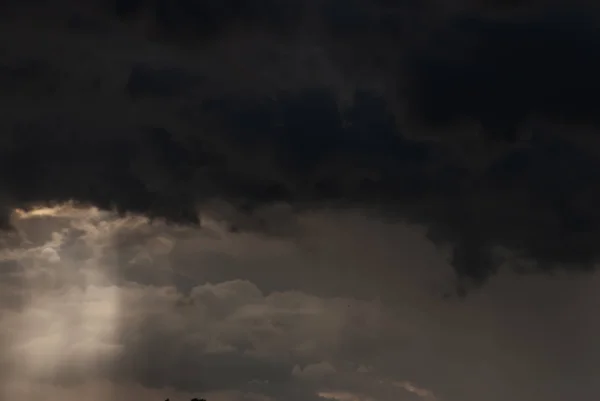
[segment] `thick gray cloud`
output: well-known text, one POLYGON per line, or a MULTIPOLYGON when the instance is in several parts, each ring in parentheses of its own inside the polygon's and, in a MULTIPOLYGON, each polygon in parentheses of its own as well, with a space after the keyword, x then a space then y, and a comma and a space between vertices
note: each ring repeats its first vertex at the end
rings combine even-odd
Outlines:
POLYGON ((550 270, 558 265, 589 268, 597 261, 598 216, 590 205, 597 203, 597 144, 584 123, 595 127, 594 74, 595 13, 581 5, 571 5, 569 13, 545 12, 543 3, 494 11, 494 4, 467 2, 415 6, 409 3, 310 1, 283 5, 273 2, 180 2, 125 1, 69 11, 59 3, 7 4, 14 21, 3 29, 22 40, 3 43, 4 100, 2 172, 4 219, 11 208, 32 203, 71 200, 195 223, 198 209, 215 199, 231 202, 238 212, 228 215, 233 229, 269 230, 278 222, 266 217, 247 218, 258 207, 281 201, 297 209, 366 207, 388 216, 426 225, 440 246, 450 242, 455 248, 453 263, 459 274, 479 283, 499 267, 493 250, 499 245, 550 270), (489 136, 526 136, 529 129, 532 139, 520 144, 489 142, 489 136), (33 32, 28 22, 41 16, 54 15, 33 32), (550 120, 577 128, 549 125, 550 120), (77 32, 87 24, 96 28, 77 32))
POLYGON ((600 352, 597 339, 600 329, 593 319, 599 284, 596 276, 519 277, 506 271, 464 300, 446 299, 442 293, 452 286, 453 271, 442 257, 435 258, 421 228, 368 219, 355 213, 303 215, 299 224, 302 234, 276 238, 243 232, 233 233, 217 221, 207 220, 210 230, 151 223, 144 217, 122 217, 92 209, 66 207, 14 214, 12 222, 18 231, 2 238, 13 245, 2 252, 2 349, 4 372, 0 378, 5 397, 26 397, 43 387, 51 399, 75 399, 85 394, 113 399, 143 395, 150 398, 201 396, 219 399, 259 399, 418 400, 532 400, 595 399, 600 391, 595 380, 600 352), (404 248, 381 239, 403 235, 404 248), (399 266, 393 270, 380 261, 391 258, 399 266), (359 244, 370 254, 360 260, 359 244), (341 270, 334 278, 326 267, 341 270))
POLYGON ((257 209, 275 202, 289 203, 291 211, 352 208, 376 210, 380 215, 425 225, 439 246, 454 245, 453 264, 460 275, 480 283, 500 266, 495 250, 499 245, 522 258, 537 260, 539 268, 589 268, 597 262, 598 216, 593 207, 598 201, 595 81, 596 12, 586 5, 573 3, 567 8, 541 3, 500 8, 497 4, 466 1, 445 5, 436 3, 307 1, 282 4, 270 0, 251 3, 170 1, 100 3, 90 8, 71 8, 59 2, 5 3, 9 17, 3 29, 20 40, 2 42, 3 91, 1 177, 4 226, 11 209, 33 203, 74 200, 108 209, 137 212, 181 222, 197 222, 197 209, 209 210, 214 200, 230 202, 236 211, 227 215, 233 230, 280 231, 278 218, 253 215, 257 209))
POLYGON ((0 101, 0 304, 0 380, 4 398, 115 399, 205 396, 211 400, 438 400, 461 401, 597 399, 598 330, 593 314, 596 306, 600 191, 597 132, 597 10, 581 1, 564 6, 543 1, 502 5, 494 2, 293 1, 132 1, 76 5, 69 1, 1 2, 0 101), (453 293, 482 282, 463 300, 453 293), (72 201, 84 207, 38 208, 72 201), (552 271, 550 276, 527 275, 541 270, 552 271))

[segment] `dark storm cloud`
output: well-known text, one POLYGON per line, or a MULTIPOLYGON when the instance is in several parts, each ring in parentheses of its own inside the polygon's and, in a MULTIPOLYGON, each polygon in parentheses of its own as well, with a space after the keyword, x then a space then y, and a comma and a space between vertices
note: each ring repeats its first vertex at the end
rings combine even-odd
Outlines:
POLYGON ((164 335, 155 339, 151 338, 144 338, 148 343, 139 348, 135 345, 131 346, 127 356, 130 360, 123 359, 116 362, 118 367, 114 377, 118 379, 129 379, 151 388, 158 388, 172 386, 180 390, 192 392, 205 392, 231 389, 250 390, 249 379, 260 381, 266 381, 274 385, 289 385, 291 380, 291 373, 292 367, 282 363, 273 363, 242 354, 236 351, 213 354, 205 354, 200 356, 189 345, 187 349, 178 345, 179 338, 170 338, 164 335), (172 362, 164 361, 161 365, 161 360, 166 354, 176 362, 178 368, 174 371, 172 362), (166 349, 158 344, 173 344, 176 349, 166 349), (133 374, 135 377, 126 377, 133 374))
MULTIPOLYGON (((2 201, 8 209, 29 204, 72 200, 184 222, 197 222, 197 208, 217 198, 234 204, 239 216, 252 216, 256 209, 275 202, 289 203, 293 209, 357 207, 428 226, 432 239, 455 246, 453 261, 458 274, 481 282, 502 263, 497 247, 504 247, 519 257, 536 259, 544 269, 559 264, 589 268, 598 258, 599 217, 593 206, 600 201, 599 164, 592 145, 587 150, 542 123, 525 143, 509 143, 530 117, 575 124, 596 123, 598 85, 595 20, 577 18, 577 13, 531 14, 501 18, 481 17, 471 11, 430 12, 406 2, 354 2, 347 6, 337 2, 201 2, 173 1, 104 3, 95 16, 107 22, 107 30, 73 38, 68 33, 70 14, 47 29, 58 38, 53 44, 65 55, 34 63, 18 61, 45 48, 7 46, 3 102, 19 106, 19 112, 4 108, 0 174, 2 201), (454 136, 454 123, 466 120, 483 125, 482 137, 454 136), (433 126, 446 134, 428 142, 418 135, 433 126), (43 91, 26 98, 28 112, 23 114, 23 94, 33 93, 31 88, 43 91), (346 44, 351 36, 355 45, 350 53, 346 44)), ((262 217, 246 225, 232 217, 231 228, 267 230, 273 223, 262 217)), ((22 37, 37 43, 31 32, 22 37)))
POLYGON ((61 72, 50 63, 44 60, 27 59, 17 60, 8 63, 0 64, 0 89, 6 94, 35 96, 47 96, 53 94, 61 84, 61 72))
POLYGON ((171 69, 159 69, 143 64, 138 64, 133 66, 126 86, 126 90, 132 98, 147 97, 153 97, 151 96, 161 97, 184 96, 189 94, 197 84, 198 78, 187 75, 185 70, 171 69))
POLYGON ((394 196, 417 196, 422 192, 443 190, 445 183, 434 176, 430 180, 426 170, 431 168, 431 149, 425 145, 405 140, 397 133, 391 116, 385 110, 381 99, 368 93, 358 93, 353 106, 340 113, 334 98, 322 89, 296 94, 283 94, 277 99, 257 99, 215 98, 198 105, 198 111, 219 126, 214 136, 200 133, 180 140, 167 130, 159 127, 139 128, 137 134, 124 138, 83 138, 78 135, 54 132, 50 126, 33 124, 13 127, 11 146, 3 159, 6 191, 16 196, 19 203, 41 201, 36 192, 53 200, 62 201, 72 198, 108 207, 112 202, 122 210, 143 211, 162 207, 161 201, 177 195, 182 209, 193 207, 192 201, 221 197, 256 203, 278 201, 303 202, 326 201, 347 198, 353 203, 394 196), (135 174, 131 166, 139 156, 160 174, 148 178, 159 180, 164 174, 164 186, 147 184, 135 174), (263 157, 268 170, 262 171, 253 166, 253 159, 263 157), (125 197, 120 199, 116 192, 122 192, 125 197), (78 166, 77 171, 70 171, 72 166, 78 166))
POLYGON ((431 43, 419 52, 412 65, 412 86, 409 97, 415 113, 431 123, 447 125, 462 118, 470 118, 480 122, 487 134, 499 138, 516 139, 517 129, 529 117, 540 117, 563 122, 580 124, 589 123, 598 125, 600 80, 596 73, 600 67, 600 57, 596 51, 600 44, 597 19, 568 9, 559 12, 511 19, 464 17, 452 22, 435 34, 431 43))

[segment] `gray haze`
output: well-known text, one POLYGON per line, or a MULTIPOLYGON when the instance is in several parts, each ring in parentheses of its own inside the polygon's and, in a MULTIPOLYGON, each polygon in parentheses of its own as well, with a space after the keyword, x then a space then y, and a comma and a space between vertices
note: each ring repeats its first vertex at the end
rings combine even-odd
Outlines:
POLYGON ((489 284, 462 300, 443 298, 454 272, 440 252, 436 252, 419 227, 381 222, 355 213, 323 212, 298 216, 297 230, 282 238, 228 232, 216 221, 206 217, 204 230, 169 226, 140 217, 121 218, 105 211, 67 207, 12 214, 16 233, 3 235, 1 318, 2 373, 0 379, 4 399, 78 400, 82 398, 120 400, 201 397, 220 400, 312 400, 321 399, 354 400, 497 401, 509 399, 533 401, 594 400, 600 392, 596 379, 600 365, 599 326, 594 317, 598 306, 600 282, 596 276, 516 276, 508 271, 490 280, 489 284))

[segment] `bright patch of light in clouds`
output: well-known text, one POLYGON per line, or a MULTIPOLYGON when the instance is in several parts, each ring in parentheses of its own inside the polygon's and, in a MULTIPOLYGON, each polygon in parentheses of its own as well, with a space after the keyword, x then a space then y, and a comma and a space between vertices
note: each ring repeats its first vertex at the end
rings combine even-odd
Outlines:
POLYGON ((248 231, 230 232, 217 221, 203 215, 204 227, 184 227, 70 204, 15 212, 12 217, 13 231, 0 233, 0 390, 2 399, 28 400, 44 396, 51 401, 90 399, 188 399, 199 396, 214 401, 482 401, 528 400, 561 401, 575 390, 559 380, 577 369, 588 373, 596 360, 598 327, 595 318, 599 278, 563 281, 550 277, 517 278, 503 272, 482 290, 461 301, 443 298, 440 286, 452 271, 418 227, 374 220, 355 213, 313 212, 298 216, 298 229, 287 236, 267 236, 248 231), (541 389, 539 383, 554 383, 541 389))
POLYGON ((21 385, 27 381, 33 386, 39 380, 52 380, 64 370, 93 371, 114 358, 120 350, 116 337, 120 310, 119 291, 114 284, 115 258, 103 258, 107 254, 100 249, 110 243, 111 226, 125 223, 116 219, 107 220, 108 214, 93 208, 78 208, 68 204, 62 206, 40 208, 27 211, 17 210, 14 215, 13 224, 21 238, 20 245, 4 255, 20 263, 23 274, 21 285, 21 309, 6 313, 2 322, 3 326, 10 327, 13 334, 11 338, 12 380, 21 385), (33 244, 28 234, 37 234, 23 224, 36 218, 42 226, 45 219, 64 220, 46 239, 33 244), (78 239, 89 252, 84 261, 69 252, 71 238, 74 231, 78 231, 78 239))

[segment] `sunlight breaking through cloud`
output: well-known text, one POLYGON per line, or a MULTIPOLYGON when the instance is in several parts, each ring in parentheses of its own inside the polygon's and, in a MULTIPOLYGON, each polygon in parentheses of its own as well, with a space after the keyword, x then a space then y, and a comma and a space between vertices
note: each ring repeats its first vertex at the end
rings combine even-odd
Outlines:
POLYGON ((413 227, 372 220, 355 213, 310 212, 297 216, 297 226, 287 237, 228 230, 217 217, 201 216, 202 226, 182 226, 142 217, 69 204, 13 211, 12 230, 0 232, 0 368, 0 399, 66 401, 117 399, 180 399, 203 398, 215 401, 325 401, 429 401, 535 399, 541 381, 557 385, 543 390, 544 400, 558 400, 574 390, 561 384, 560 378, 592 369, 599 330, 593 317, 598 303, 598 275, 592 281, 574 277, 569 284, 552 277, 523 279, 507 273, 499 274, 484 290, 464 300, 450 300, 431 293, 446 281, 451 269, 441 257, 432 256, 432 244, 413 227), (569 350, 547 361, 548 349, 558 344, 569 350), (471 365, 473 379, 466 388, 460 385, 463 374, 471 365), (563 361, 573 369, 561 369, 563 361), (514 386, 503 386, 510 379, 514 386))
POLYGON ((120 309, 119 289, 115 284, 115 275, 118 259, 110 247, 116 228, 125 224, 136 224, 136 218, 119 218, 107 212, 102 212, 95 208, 82 208, 69 204, 59 206, 35 208, 30 210, 15 210, 12 223, 20 239, 20 245, 0 254, 0 260, 17 260, 25 272, 22 287, 22 311, 16 311, 8 317, 12 333, 10 358, 13 366, 12 373, 14 386, 21 387, 31 381, 57 380, 64 371, 91 372, 100 369, 118 355, 120 348, 116 339, 120 309), (49 217, 53 224, 51 232, 44 232, 43 224, 48 225, 49 217))

